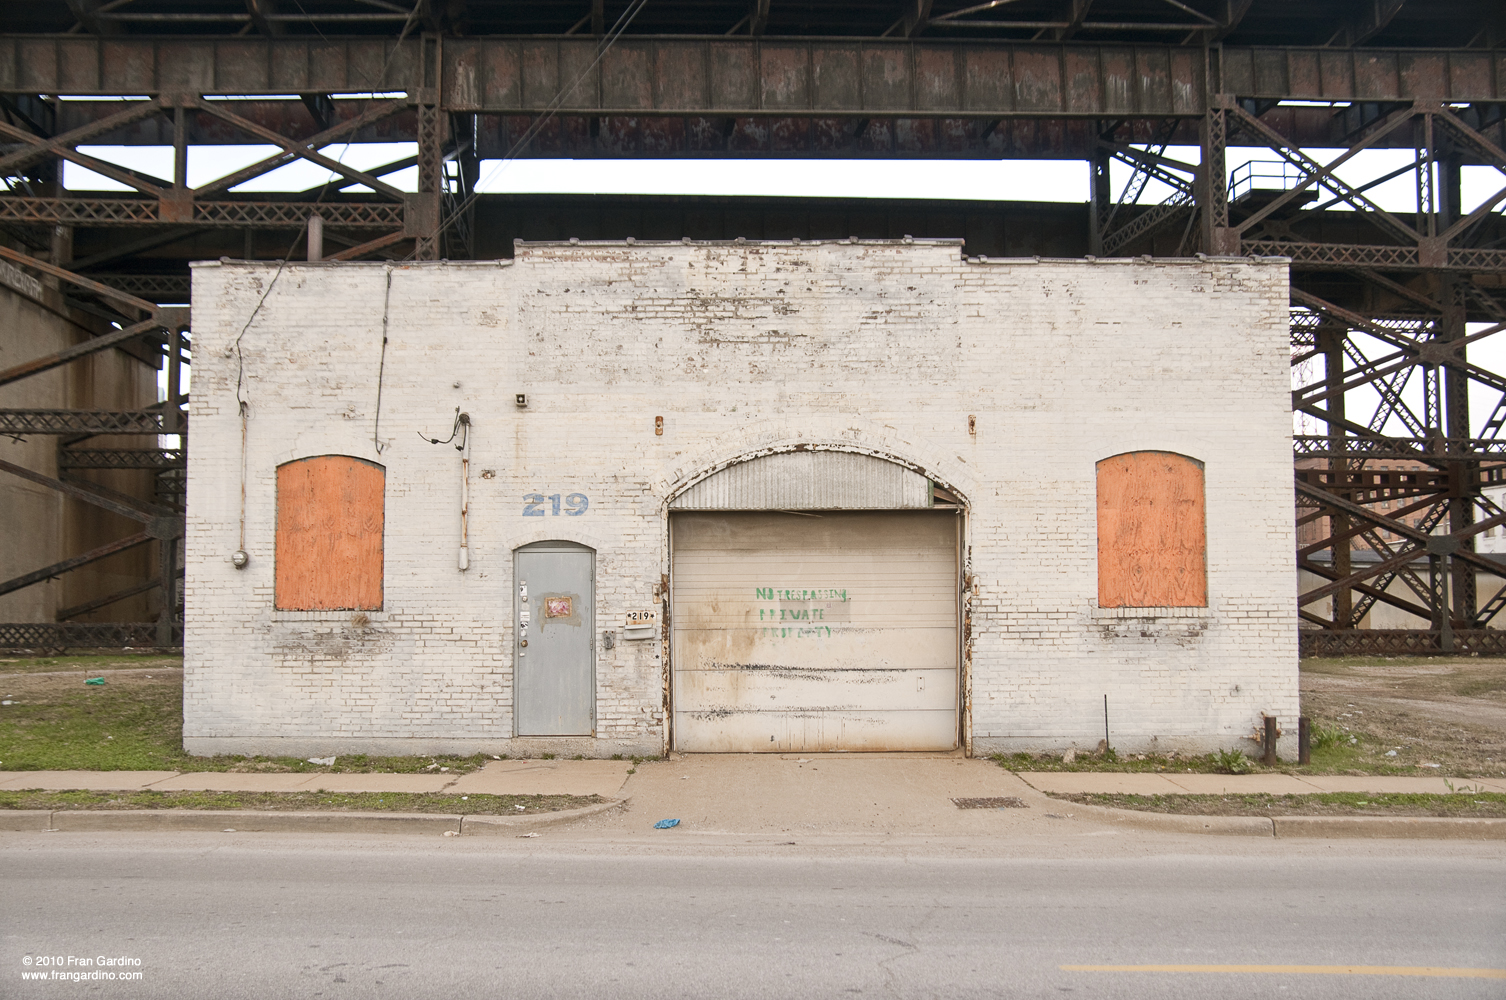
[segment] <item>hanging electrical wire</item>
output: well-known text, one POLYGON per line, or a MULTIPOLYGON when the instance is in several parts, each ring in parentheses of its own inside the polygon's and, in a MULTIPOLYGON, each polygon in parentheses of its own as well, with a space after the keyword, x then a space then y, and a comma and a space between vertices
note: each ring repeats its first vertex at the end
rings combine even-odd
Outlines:
POLYGON ((449 444, 459 437, 459 442, 453 445, 461 455, 460 541, 457 559, 458 569, 463 572, 469 569, 468 527, 469 507, 469 470, 470 460, 469 439, 471 427, 471 416, 457 406, 451 432, 448 438, 442 440, 436 437, 431 437, 419 431, 419 436, 432 445, 449 444))
MULTIPOLYGON (((225 357, 235 356, 237 360, 236 396, 238 413, 241 423, 240 500, 238 546, 232 556, 232 564, 238 569, 245 568, 249 561, 246 545, 249 401, 245 394, 245 366, 242 341, 272 292, 301 240, 307 240, 311 212, 294 236, 286 252, 278 262, 277 268, 237 335, 224 352, 225 357)), ((382 327, 383 333, 373 440, 376 451, 379 455, 385 449, 378 437, 382 389, 388 333, 391 272, 390 264, 387 268, 382 327)), ((416 0, 391 51, 375 78, 367 79, 371 92, 375 94, 427 0, 416 0)), ((338 180, 344 183, 340 175, 331 173, 311 205, 318 207, 338 180)), ((354 143, 347 142, 335 160, 341 164, 354 143)))
MULTIPOLYGON (((421 439, 431 444, 448 444, 454 441, 457 436, 461 434, 462 427, 469 428, 469 415, 461 411, 457 406, 450 436, 443 440, 429 436, 421 431, 417 432, 421 439)), ((464 447, 464 438, 462 435, 462 443, 454 445, 458 451, 464 447)))
MULTIPOLYGON (((244 393, 245 363, 241 342, 272 292, 301 240, 307 238, 309 219, 305 218, 303 225, 295 234, 271 279, 235 338, 223 353, 225 357, 236 356, 237 362, 236 397, 241 429, 239 544, 232 556, 232 564, 238 569, 244 569, 249 562, 249 555, 246 549, 247 488, 248 476, 248 426, 250 413, 249 402, 244 393)), ((325 184, 312 204, 316 206, 322 203, 336 177, 332 176, 325 184)), ((384 370, 387 321, 386 308, 384 303, 382 367, 384 370)), ((342 162, 351 145, 347 143, 335 162, 342 162)), ((380 379, 379 375, 378 409, 380 405, 380 379)))

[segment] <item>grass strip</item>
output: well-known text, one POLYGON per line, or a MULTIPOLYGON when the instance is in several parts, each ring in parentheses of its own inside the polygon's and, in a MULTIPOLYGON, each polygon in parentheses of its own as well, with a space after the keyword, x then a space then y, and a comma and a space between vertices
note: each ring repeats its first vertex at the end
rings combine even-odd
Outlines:
POLYGON ((316 791, 268 792, 178 791, 0 790, 0 809, 29 810, 133 810, 150 809, 426 813, 489 815, 531 815, 579 808, 608 801, 599 795, 497 795, 381 792, 335 793, 316 791))
POLYGON ((1316 740, 1312 748, 1310 765, 1299 765, 1294 761, 1282 759, 1273 768, 1261 764, 1258 748, 1253 748, 1254 757, 1239 751, 1203 754, 1121 754, 1114 751, 1077 753, 1071 762, 1063 761, 1063 754, 1033 753, 996 754, 989 758, 1010 771, 1085 773, 1159 773, 1417 776, 1451 775, 1453 771, 1431 766, 1425 768, 1411 761, 1383 756, 1390 744, 1368 734, 1342 731, 1343 740, 1337 738, 1338 728, 1319 723, 1314 727, 1326 737, 1320 744, 1316 740))
POLYGON ((183 703, 181 675, 176 672, 166 676, 122 676, 105 672, 106 686, 86 687, 79 676, 23 687, 23 679, 9 678, 10 687, 0 691, 11 704, 0 707, 0 769, 11 771, 42 770, 152 770, 276 773, 429 773, 464 774, 478 769, 493 757, 484 754, 381 756, 359 754, 337 756, 334 767, 318 765, 297 757, 191 756, 182 747, 183 703))
POLYGON ((1452 794, 1375 793, 1330 793, 1205 795, 1193 794, 1144 795, 1114 793, 1048 793, 1054 798, 1077 803, 1165 814, 1221 816, 1342 816, 1506 818, 1506 793, 1472 791, 1463 788, 1452 794))
MULTIPOLYGON (((0 771, 62 770, 162 770, 186 772, 303 773, 379 773, 464 775, 505 756, 485 754, 380 756, 363 754, 337 755, 332 767, 289 756, 192 756, 183 751, 183 686, 180 661, 169 660, 140 669, 110 671, 99 666, 120 666, 120 657, 60 657, 43 664, 57 670, 87 668, 71 675, 40 678, 27 674, 0 675, 0 771), (85 686, 85 676, 105 676, 104 686, 85 686)), ((542 753, 542 759, 556 759, 555 753, 542 753)), ((0 664, 6 670, 13 670, 16 664, 0 664)))
MULTIPOLYGON (((1182 754, 1152 755, 1088 752, 1076 753, 1070 762, 1064 761, 1062 753, 1036 753, 1022 752, 1010 754, 996 753, 989 758, 1010 771, 1079 773, 1088 772, 1124 773, 1228 773, 1211 754, 1202 755, 1182 754)), ((1255 770, 1267 771, 1254 764, 1242 773, 1250 773, 1255 770)))

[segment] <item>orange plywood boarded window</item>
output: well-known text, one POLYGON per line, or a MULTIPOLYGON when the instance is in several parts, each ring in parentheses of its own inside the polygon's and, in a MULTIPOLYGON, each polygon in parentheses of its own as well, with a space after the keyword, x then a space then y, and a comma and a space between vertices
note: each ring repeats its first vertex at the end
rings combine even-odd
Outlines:
POLYGON ((1121 454, 1097 463, 1097 498, 1099 607, 1201 607, 1207 605, 1206 554, 1206 522, 1203 466, 1195 460, 1174 453, 1149 451, 1121 454))
POLYGON ((330 455, 302 459, 284 464, 277 469, 277 513, 275 579, 275 605, 282 610, 381 610, 383 598, 384 469, 380 465, 348 456, 330 455))

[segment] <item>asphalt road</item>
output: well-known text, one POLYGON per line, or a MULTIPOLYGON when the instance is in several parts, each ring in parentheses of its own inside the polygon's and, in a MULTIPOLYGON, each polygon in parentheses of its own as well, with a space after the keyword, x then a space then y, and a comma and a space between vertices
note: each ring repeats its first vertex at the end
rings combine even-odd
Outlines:
POLYGON ((1086 850, 1037 845, 1028 852, 992 857, 916 846, 875 851, 767 844, 736 851, 686 840, 673 850, 575 841, 169 834, 0 834, 0 997, 305 998, 766 998, 789 997, 1421 998, 1506 996, 1506 979, 1292 972, 1288 966, 1370 966, 1459 969, 1506 968, 1506 853, 1499 844, 1304 845, 1212 837, 1186 843, 1103 839, 1086 850), (37 982, 21 978, 49 956, 62 956, 64 972, 141 973, 140 981, 37 982), (1061 966, 1273 966, 1262 971, 1081 971, 1061 966), (69 966, 67 957, 140 959, 139 966, 69 966))

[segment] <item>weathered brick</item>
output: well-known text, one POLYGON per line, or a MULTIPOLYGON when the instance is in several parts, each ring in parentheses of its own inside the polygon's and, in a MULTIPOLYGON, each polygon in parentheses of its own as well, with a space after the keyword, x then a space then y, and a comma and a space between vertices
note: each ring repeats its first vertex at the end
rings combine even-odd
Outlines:
MULTIPOLYGON (((597 550, 597 632, 616 629, 625 611, 648 606, 667 564, 666 501, 712 467, 762 449, 817 443, 888 455, 918 467, 967 498, 968 571, 975 577, 970 718, 974 751, 1097 743, 1108 694, 1112 740, 1120 747, 1236 745, 1266 713, 1297 716, 1286 269, 1279 261, 964 261, 955 242, 526 245, 513 262, 308 264, 277 266, 236 263, 196 265, 185 735, 195 753, 511 748, 511 551, 526 542, 566 538, 597 550), (271 607, 276 466, 292 459, 335 452, 386 466, 385 606, 360 629, 347 613, 279 612, 271 607), (1173 450, 1206 463, 1209 607, 1202 609, 1096 609, 1095 462, 1128 450, 1173 450), (469 572, 456 570, 460 476, 457 452, 424 439, 448 436, 457 406, 473 419, 469 572), (522 518, 523 493, 589 495, 586 515, 522 518), (241 469, 237 384, 247 404, 245 571, 228 562, 239 541, 241 469), (389 269, 388 340, 383 359, 382 318, 389 269)), ((597 740, 527 741, 583 753, 658 751, 664 740, 664 652, 657 642, 620 642, 597 659, 597 740)))

